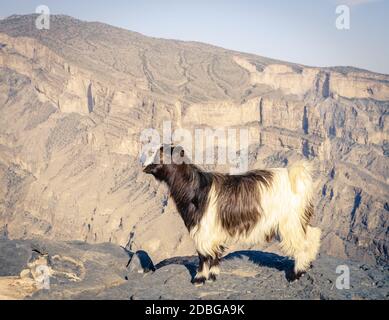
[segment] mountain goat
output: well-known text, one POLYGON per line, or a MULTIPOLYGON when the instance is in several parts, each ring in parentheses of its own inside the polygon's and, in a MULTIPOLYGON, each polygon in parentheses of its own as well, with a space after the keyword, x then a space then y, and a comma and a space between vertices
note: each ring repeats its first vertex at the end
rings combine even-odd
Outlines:
POLYGON ((164 145, 159 147, 148 160, 142 155, 143 172, 154 176, 158 180, 166 183, 178 210, 195 244, 199 257, 199 267, 196 275, 192 282, 197 285, 201 285, 207 280, 215 281, 219 271, 219 262, 225 248, 230 244, 239 243, 255 244, 271 240, 273 236, 278 235, 282 251, 287 255, 293 257, 295 261, 294 271, 291 280, 297 279, 307 270, 311 263, 315 259, 319 249, 321 232, 319 228, 310 227, 309 222, 314 210, 311 200, 312 194, 312 177, 309 163, 303 161, 293 164, 287 168, 275 168, 263 170, 255 170, 239 175, 231 175, 205 171, 193 164, 186 158, 183 148, 178 146, 164 145), (167 157, 174 161, 166 161, 167 157))

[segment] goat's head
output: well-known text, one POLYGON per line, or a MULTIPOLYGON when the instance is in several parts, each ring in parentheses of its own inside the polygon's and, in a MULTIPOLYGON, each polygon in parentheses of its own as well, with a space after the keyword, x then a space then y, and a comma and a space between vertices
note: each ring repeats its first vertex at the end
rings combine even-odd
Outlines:
POLYGON ((156 148, 150 148, 142 153, 140 161, 143 168, 143 172, 147 174, 151 174, 159 180, 164 180, 170 169, 177 165, 180 165, 186 162, 185 153, 184 149, 180 146, 175 146, 171 144, 165 144, 154 147, 156 148))

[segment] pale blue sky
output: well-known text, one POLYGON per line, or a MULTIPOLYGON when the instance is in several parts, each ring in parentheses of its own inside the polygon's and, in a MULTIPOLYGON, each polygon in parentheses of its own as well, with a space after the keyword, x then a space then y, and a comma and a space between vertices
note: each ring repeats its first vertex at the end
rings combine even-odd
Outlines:
POLYGON ((113 0, 109 1, 97 0, 38 0, 13 0, 2 2, 0 6, 0 16, 5 17, 14 14, 33 13, 38 5, 45 4, 50 8, 51 12, 65 14, 88 21, 99 21, 156 37, 200 41, 239 51, 248 52, 277 59, 309 65, 320 66, 350 65, 378 72, 389 74, 389 0, 230 0, 113 0), (351 7, 351 29, 341 31, 335 28, 336 15, 335 10, 337 5, 346 3, 351 7))

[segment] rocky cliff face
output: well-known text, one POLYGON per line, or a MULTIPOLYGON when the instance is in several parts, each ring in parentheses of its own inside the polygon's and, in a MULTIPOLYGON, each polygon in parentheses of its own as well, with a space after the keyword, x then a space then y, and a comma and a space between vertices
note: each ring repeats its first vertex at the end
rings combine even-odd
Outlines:
POLYGON ((157 261, 172 256, 193 254, 194 248, 165 188, 141 173, 137 158, 140 146, 139 135, 144 128, 161 128, 164 119, 172 121, 173 127, 193 130, 200 127, 248 127, 250 134, 249 158, 251 168, 265 166, 284 166, 298 158, 312 159, 317 167, 314 223, 324 229, 322 253, 374 263, 388 262, 389 190, 389 76, 351 68, 313 68, 227 50, 199 43, 157 39, 98 23, 86 23, 64 16, 51 16, 50 30, 35 30, 35 15, 10 17, 0 22, 0 228, 3 237, 18 238, 42 237, 60 240, 82 240, 93 243, 110 242, 126 246, 131 250, 144 249, 157 261))

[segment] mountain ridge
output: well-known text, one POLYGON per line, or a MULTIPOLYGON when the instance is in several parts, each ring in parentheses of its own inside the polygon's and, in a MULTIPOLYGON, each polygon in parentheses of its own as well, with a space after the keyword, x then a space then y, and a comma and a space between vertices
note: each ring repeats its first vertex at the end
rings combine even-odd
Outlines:
MULTIPOLYGON (((330 70, 339 71, 342 69, 347 69, 351 71, 365 73, 372 73, 385 76, 388 76, 388 74, 350 65, 333 65, 327 66, 307 65, 303 63, 295 62, 291 62, 284 60, 271 58, 257 53, 241 51, 234 49, 226 48, 222 46, 200 41, 186 40, 171 38, 166 38, 143 34, 142 32, 129 29, 104 22, 93 20, 83 20, 79 18, 75 18, 69 15, 63 14, 51 14, 51 16, 64 18, 79 21, 83 23, 101 25, 112 28, 114 28, 144 37, 157 40, 163 40, 175 42, 201 45, 213 48, 220 50, 254 56, 269 60, 270 61, 278 62, 284 64, 292 64, 297 65, 302 67, 326 69, 330 70)), ((19 19, 24 17, 28 17, 37 18, 39 14, 15 14, 4 18, 0 20, 5 20, 19 19)))

